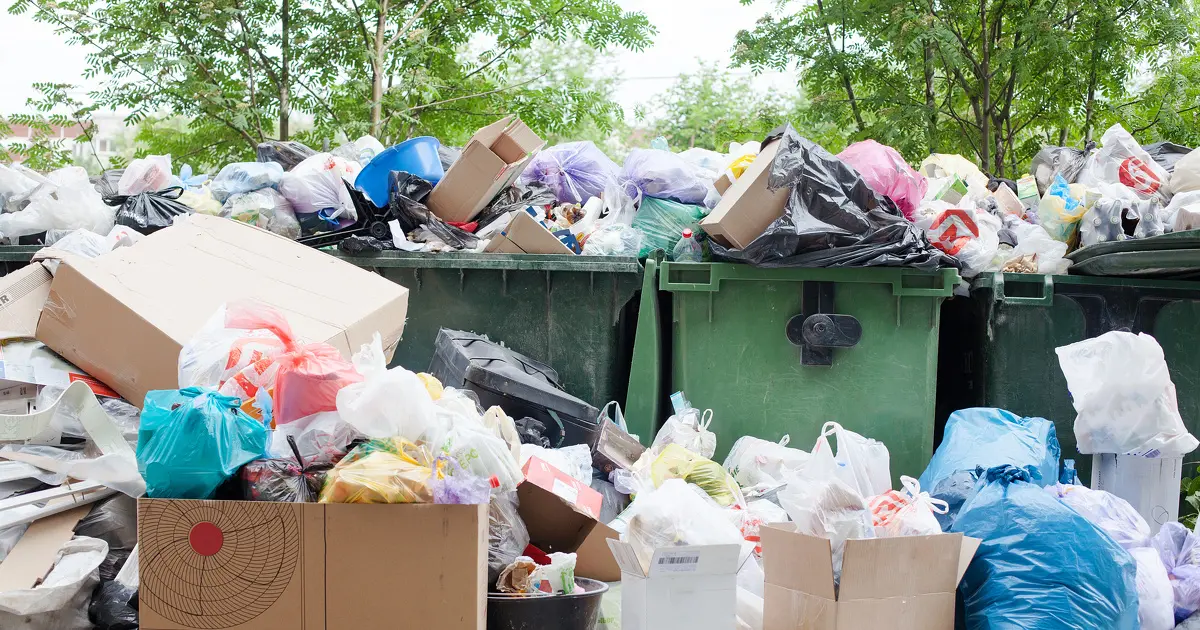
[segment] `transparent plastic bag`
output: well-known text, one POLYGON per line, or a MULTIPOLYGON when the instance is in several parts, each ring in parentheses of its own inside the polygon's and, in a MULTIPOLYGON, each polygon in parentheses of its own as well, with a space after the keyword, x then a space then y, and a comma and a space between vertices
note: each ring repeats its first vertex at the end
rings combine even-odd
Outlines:
POLYGON ((1120 124, 1115 124, 1103 133, 1101 140, 1101 148, 1087 158, 1087 164, 1077 179, 1079 183, 1089 186, 1105 183, 1118 183, 1134 192, 1141 199, 1155 199, 1164 205, 1170 201, 1171 194, 1167 186, 1171 175, 1152 158, 1120 124))
POLYGON ((435 459, 434 472, 429 482, 435 504, 461 504, 480 505, 489 503, 492 488, 489 478, 483 477, 464 469, 454 458, 443 455, 435 459))
POLYGON ((271 188, 230 195, 222 208, 220 216, 254 225, 293 240, 299 239, 301 235, 301 226, 290 203, 281 193, 271 188))
POLYGON ((1087 157, 1090 152, 1068 147, 1059 147, 1049 146, 1043 148, 1036 154, 1031 163, 1030 169, 1035 178, 1040 196, 1044 194, 1056 177, 1061 176, 1068 184, 1075 183, 1087 163, 1087 157))
POLYGON ((299 142, 293 141, 285 141, 272 140, 258 144, 256 151, 256 158, 259 163, 273 162, 280 164, 284 170, 289 170, 307 158, 316 153, 313 149, 299 142))
POLYGON ((1200 610, 1200 542, 1194 532, 1177 522, 1166 522, 1151 540, 1151 545, 1157 552, 1161 561, 1167 572, 1174 594, 1174 608, 1176 621, 1180 621, 1190 618, 1200 610))
POLYGON ((659 249, 670 253, 681 238, 684 229, 698 230, 698 224, 705 214, 703 206, 685 205, 670 200, 647 197, 642 200, 640 207, 633 220, 632 227, 642 233, 642 244, 638 255, 644 258, 655 250, 659 249))
POLYGON ((413 441, 422 441, 432 444, 442 444, 449 428, 422 381, 417 375, 399 366, 388 370, 380 336, 376 333, 371 344, 365 344, 353 358, 354 365, 362 376, 362 381, 343 388, 336 395, 336 408, 343 419, 366 436, 373 438, 401 437, 413 441))
POLYGON ((137 510, 136 499, 123 495, 117 495, 93 505, 91 511, 75 527, 75 535, 104 540, 109 546, 109 551, 131 551, 137 543, 137 510))
POLYGON ((33 192, 41 182, 30 177, 20 170, 0 163, 0 211, 13 212, 20 210, 29 194, 33 192))
POLYGON ((644 237, 642 232, 627 225, 621 224, 601 226, 592 232, 584 243, 582 254, 598 256, 617 256, 638 257, 641 252, 644 237))
POLYGON ((1051 237, 1068 244, 1074 235, 1085 212, 1086 208, 1082 202, 1074 197, 1066 181, 1060 176, 1056 176, 1046 193, 1042 198, 1038 207, 1038 217, 1041 225, 1051 237))
POLYGON ((45 176, 45 182, 30 192, 25 207, 19 211, 0 214, 0 237, 14 239, 50 230, 67 230, 84 229, 101 234, 107 234, 114 227, 115 209, 106 204, 82 167, 71 166, 52 171, 45 176))
POLYGON ((657 453, 670 444, 677 444, 705 458, 710 458, 715 454, 717 438, 715 434, 708 430, 713 418, 712 409, 705 410, 703 414, 689 403, 680 391, 671 397, 675 412, 664 424, 655 437, 650 450, 657 453))
POLYGON ((430 503, 434 499, 430 483, 434 458, 428 447, 399 438, 371 440, 356 447, 329 472, 319 499, 319 503, 430 503))
POLYGON ((1174 171, 1171 175, 1169 189, 1176 195, 1187 192, 1200 191, 1200 151, 1193 150, 1176 162, 1174 171))
POLYGON ((1171 580, 1156 550, 1150 547, 1142 547, 1128 550, 1136 565, 1136 585, 1138 597, 1138 614, 1140 630, 1170 630, 1176 627, 1174 608, 1174 593, 1171 580))
POLYGON ((243 193, 270 187, 278 187, 285 171, 280 164, 273 162, 242 162, 227 164, 210 183, 209 188, 213 198, 222 205, 231 194, 243 193))
POLYGON ((1054 423, 1043 418, 1023 417, 1004 410, 992 408, 970 408, 953 412, 946 423, 943 438, 919 480, 920 487, 928 489, 936 495, 940 492, 941 482, 963 471, 973 472, 979 467, 986 469, 1004 464, 1011 464, 1018 467, 1031 466, 1037 470, 1043 485, 1053 483, 1057 477, 1061 450, 1054 423))
POLYGON ((566 447, 557 449, 543 448, 536 444, 522 444, 520 448, 520 466, 523 467, 530 457, 537 457, 575 479, 586 485, 591 483, 592 477, 592 459, 591 448, 585 444, 566 447))
POLYGON ((745 500, 740 488, 730 474, 716 462, 698 455, 676 444, 668 444, 654 460, 650 467, 651 479, 656 487, 661 487, 668 479, 681 479, 702 489, 721 507, 737 506, 745 507, 745 500))
POLYGON ((347 179, 351 182, 360 170, 357 164, 327 153, 318 153, 306 159, 281 177, 278 188, 281 194, 292 204, 294 212, 299 215, 313 215, 321 212, 326 218, 352 222, 357 220, 357 211, 346 183, 347 179))
POLYGON ((872 140, 864 140, 850 145, 836 156, 858 171, 868 186, 877 193, 886 196, 894 201, 906 218, 912 220, 916 210, 927 192, 928 183, 925 177, 913 170, 895 149, 872 140))
POLYGON ((332 155, 357 162, 361 165, 366 165, 377 155, 386 149, 379 140, 368 133, 352 142, 346 142, 332 151, 332 155))
POLYGON ((283 458, 294 457, 297 451, 300 458, 308 465, 333 464, 345 456, 353 442, 365 437, 352 426, 343 420, 338 412, 321 412, 277 427, 272 433, 270 451, 272 458, 283 458), (292 442, 297 446, 293 451, 292 442))
POLYGON ((222 305, 182 349, 179 358, 178 381, 181 387, 201 387, 218 388, 245 368, 261 360, 273 358, 285 351, 286 347, 283 341, 268 329, 250 330, 226 327, 228 305, 222 305))
POLYGON ((1107 533, 1113 540, 1126 549, 1149 546, 1151 535, 1150 527, 1147 522, 1127 501, 1108 492, 1092 489, 1085 486, 1059 483, 1047 486, 1045 490, 1107 533))
POLYGON ((713 191, 713 184, 716 174, 696 167, 677 155, 668 151, 652 149, 633 149, 626 158, 618 179, 632 198, 642 198, 643 204, 646 197, 672 200, 682 204, 703 205, 713 191))
POLYGON ((670 479, 654 490, 640 494, 631 508, 637 512, 630 518, 627 529, 621 535, 621 540, 630 543, 643 567, 648 567, 655 550, 660 547, 694 545, 745 544, 742 534, 726 517, 723 510, 700 490, 679 479, 670 479))
POLYGON ((519 502, 516 492, 494 493, 489 504, 488 551, 488 564, 489 586, 494 585, 502 570, 513 562, 518 556, 522 555, 529 542, 529 534, 526 526, 519 513, 519 502))
POLYGON ((793 476, 803 471, 809 460, 810 454, 800 449, 788 448, 791 435, 786 435, 777 443, 764 440, 751 436, 744 436, 738 439, 730 450, 723 465, 743 487, 758 486, 775 487, 784 483, 788 476, 793 476))
POLYGON ((192 387, 180 390, 158 390, 147 393, 140 426, 137 454, 138 468, 146 483, 148 496, 153 498, 202 499, 211 497, 214 491, 243 465, 256 459, 267 457, 269 436, 266 427, 240 412, 240 399, 220 395, 215 392, 192 387))
POLYGON ((871 511, 862 495, 843 481, 831 475, 814 475, 815 471, 807 470, 803 475, 792 479, 786 487, 778 493, 779 503, 795 523, 797 532, 830 540, 835 581, 840 581, 842 559, 846 539, 875 538, 871 511))
POLYGON ((865 498, 885 493, 891 489, 890 457, 887 447, 882 443, 845 429, 838 422, 826 422, 812 450, 807 469, 824 468, 823 474, 833 471, 832 475, 840 478, 865 498), (837 449, 836 455, 828 440, 829 436, 836 437, 837 449))
POLYGON ((171 180, 173 172, 170 155, 163 155, 134 159, 126 167, 117 184, 117 194, 124 196, 134 195, 145 192, 155 192, 168 187, 171 180))
MULTIPOLYGON (((447 433, 441 450, 454 459, 466 470, 485 479, 495 476, 498 482, 498 487, 501 492, 513 491, 524 480, 521 468, 513 457, 507 443, 476 420, 462 419, 452 423, 447 433)), ((437 404, 444 404, 444 398, 437 404)))
POLYGON ((194 212, 214 216, 220 216, 223 207, 222 204, 214 199, 207 185, 195 190, 189 190, 185 189, 180 195, 178 201, 183 204, 191 208, 194 212))
POLYGON ((1144 333, 1134 334, 1122 331, 1111 331, 1100 336, 1057 348, 1056 352, 1077 412, 1074 428, 1079 452, 1087 454, 1104 453, 1127 454, 1148 457, 1180 457, 1195 450, 1200 442, 1188 432, 1179 412, 1175 386, 1171 379, 1161 346, 1154 338, 1144 333))
POLYGON ((591 141, 564 143, 544 149, 534 156, 521 175, 520 181, 523 186, 533 182, 540 182, 550 189, 559 203, 583 203, 594 197, 599 197, 606 187, 617 180, 619 167, 591 141))
POLYGON ((936 535, 943 532, 937 516, 947 514, 949 510, 948 502, 933 498, 926 492, 922 492, 916 479, 901 475, 902 491, 893 490, 871 498, 867 503, 872 512, 873 523, 877 537, 894 537, 936 535))

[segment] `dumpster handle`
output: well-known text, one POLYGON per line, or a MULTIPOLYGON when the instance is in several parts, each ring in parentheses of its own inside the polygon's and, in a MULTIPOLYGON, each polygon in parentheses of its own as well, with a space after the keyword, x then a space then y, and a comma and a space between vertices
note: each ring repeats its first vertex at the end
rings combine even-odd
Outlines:
POLYGON ((1053 275, 1044 275, 1042 279, 1042 297, 1014 297, 1005 295, 1005 274, 997 273, 992 282, 994 299, 998 302, 1003 302, 1015 305, 1048 306, 1053 305, 1054 291, 1053 275))

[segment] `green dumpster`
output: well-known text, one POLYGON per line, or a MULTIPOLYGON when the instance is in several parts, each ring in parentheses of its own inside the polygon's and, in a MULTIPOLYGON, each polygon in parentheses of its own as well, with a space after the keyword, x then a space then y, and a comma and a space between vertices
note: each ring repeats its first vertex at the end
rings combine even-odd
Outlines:
POLYGON ((1091 457, 1078 454, 1073 426, 1076 414, 1054 348, 1117 330, 1149 333, 1161 344, 1177 393, 1180 412, 1190 431, 1200 435, 1200 354, 1196 350, 1196 340, 1200 338, 1200 282, 1077 276, 1046 276, 1037 274, 987 273, 975 278, 968 298, 954 298, 943 305, 938 411, 939 430, 954 409, 975 406, 1000 407, 1021 415, 1046 417, 1055 423, 1064 458, 1074 458, 1082 480, 1090 479, 1091 457))
POLYGON ((358 266, 373 270, 410 290, 407 322, 392 364, 423 372, 433 356, 436 333, 443 327, 485 334, 530 357, 551 365, 559 374, 566 391, 599 408, 612 399, 625 403, 638 307, 634 296, 641 288, 644 267, 634 258, 547 255, 448 253, 430 254, 389 251, 365 256, 334 255, 358 266))
POLYGON ((836 421, 851 430, 884 442, 890 451, 892 476, 920 474, 932 454, 940 303, 951 294, 959 276, 953 268, 931 273, 899 268, 813 269, 761 269, 743 265, 665 262, 659 273, 659 288, 671 297, 669 391, 682 390, 697 409, 714 409, 712 429, 718 436, 717 461, 722 461, 737 438, 746 434, 774 441, 789 433, 793 445, 808 450, 826 421, 836 421))
POLYGON ((32 257, 42 246, 14 245, 11 246, 0 246, 0 276, 6 275, 29 264, 32 257))

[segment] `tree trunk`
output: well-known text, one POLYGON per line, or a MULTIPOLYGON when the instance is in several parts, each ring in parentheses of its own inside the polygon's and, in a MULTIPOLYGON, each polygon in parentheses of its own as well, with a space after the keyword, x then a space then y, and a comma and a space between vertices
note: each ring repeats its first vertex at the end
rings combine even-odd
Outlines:
POLYGON ((289 84, 290 20, 290 0, 282 0, 281 15, 281 67, 279 91, 279 138, 283 141, 289 140, 289 122, 290 110, 289 96, 290 88, 289 84))
POLYGON ((938 116, 934 90, 934 80, 935 76, 934 69, 932 44, 926 40, 923 49, 923 56, 925 87, 924 97, 927 110, 927 127, 926 131, 928 150, 930 154, 938 152, 937 126, 938 116))
POLYGON ((1085 145, 1092 140, 1094 117, 1095 96, 1097 80, 1097 68, 1101 46, 1099 39, 1099 16, 1093 32, 1093 47, 1091 55, 1087 95, 1086 99, 1084 128, 1083 133, 1085 145))
POLYGON ((387 0, 381 0, 380 6, 377 16, 377 20, 372 58, 372 85, 371 108, 371 136, 381 137, 382 105, 386 50, 385 50, 388 4, 387 0))
MULTIPOLYGON (((838 71, 843 83, 857 128, 859 132, 863 131, 865 126, 861 115, 851 80, 839 57, 837 61, 838 71)), ((826 36, 828 47, 831 55, 838 56, 844 51, 839 52, 835 47, 825 16, 823 2, 822 0, 817 0, 817 5, 818 9, 826 36)))
POLYGON ((987 21, 987 0, 979 0, 980 38, 982 43, 981 66, 979 73, 981 82, 982 100, 980 123, 981 140, 980 155, 981 162, 984 168, 988 170, 991 159, 990 144, 992 140, 991 135, 991 80, 990 57, 990 34, 987 21))

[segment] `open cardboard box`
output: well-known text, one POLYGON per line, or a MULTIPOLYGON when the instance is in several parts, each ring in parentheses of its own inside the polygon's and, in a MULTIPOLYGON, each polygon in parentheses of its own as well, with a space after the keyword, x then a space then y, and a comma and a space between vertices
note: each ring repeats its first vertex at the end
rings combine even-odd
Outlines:
POLYGON ((486 505, 388 504, 339 504, 140 499, 138 505, 140 627, 144 630, 230 629, 235 630, 357 630, 391 628, 436 628, 440 630, 486 630, 486 612, 488 515, 486 505))
POLYGON ((621 580, 621 571, 607 545, 608 539, 619 539, 619 533, 597 520, 602 500, 600 493, 536 457, 531 457, 524 468, 526 479, 517 488, 519 503, 518 511, 529 532, 531 544, 547 553, 558 552, 577 554, 576 575, 607 582, 621 580))
POLYGON ((771 165, 780 147, 780 142, 776 140, 764 145, 754 161, 749 164, 741 176, 732 182, 725 176, 715 185, 722 196, 716 207, 700 223, 701 228, 712 238, 727 247, 743 249, 764 232, 771 223, 783 215, 791 188, 782 188, 776 191, 770 191, 767 186, 771 165))
POLYGON ((954 630, 955 591, 981 541, 958 534, 846 540, 839 588, 834 585, 831 545, 830 540, 797 533, 793 523, 765 525, 761 530, 765 577, 764 630, 852 630, 887 627, 891 630, 954 630))
POLYGON ((461 154, 430 194, 426 204, 430 210, 445 222, 469 222, 485 208, 499 192, 511 184, 524 170, 532 157, 547 143, 518 118, 509 116, 478 130, 464 148, 461 154))
POLYGON ((528 210, 524 212, 516 212, 505 229, 489 241, 485 251, 493 253, 558 254, 575 254, 575 252, 560 240, 558 236, 533 217, 528 210))
POLYGON ((740 565, 741 545, 716 545, 667 547, 656 549, 648 566, 643 566, 631 544, 611 539, 608 544, 622 571, 622 629, 627 630, 727 630, 734 627, 736 619, 737 573, 740 565))

